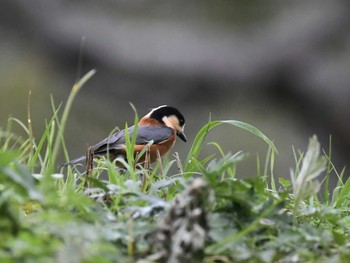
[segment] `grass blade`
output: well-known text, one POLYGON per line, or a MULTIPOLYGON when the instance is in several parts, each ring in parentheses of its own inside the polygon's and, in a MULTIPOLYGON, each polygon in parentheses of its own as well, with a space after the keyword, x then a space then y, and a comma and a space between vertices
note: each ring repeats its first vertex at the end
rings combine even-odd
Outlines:
POLYGON ((277 149, 272 141, 264 134, 260 130, 253 126, 244 122, 233 120, 224 120, 220 121, 209 121, 197 134, 195 138, 190 151, 186 159, 184 167, 184 172, 191 172, 195 171, 197 166, 192 163, 192 159, 197 159, 202 148, 206 137, 209 131, 215 127, 222 124, 227 124, 232 125, 250 132, 255 135, 262 139, 272 148, 275 153, 278 153, 277 149))
POLYGON ((91 70, 86 74, 77 82, 73 85, 71 92, 69 96, 63 112, 59 127, 57 136, 53 146, 52 157, 52 162, 53 168, 57 158, 60 148, 62 142, 64 137, 65 126, 67 122, 69 114, 75 98, 78 93, 86 82, 96 73, 96 70, 91 70))

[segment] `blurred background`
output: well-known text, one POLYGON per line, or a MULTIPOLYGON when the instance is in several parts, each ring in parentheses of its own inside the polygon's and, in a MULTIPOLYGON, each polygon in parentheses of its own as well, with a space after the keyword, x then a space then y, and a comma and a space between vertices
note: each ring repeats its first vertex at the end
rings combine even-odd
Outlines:
MULTIPOLYGON (((26 122, 29 90, 31 94, 31 109, 35 135, 40 139, 46 120, 52 116, 50 94, 56 103, 65 102, 75 80, 91 69, 96 69, 97 73, 86 85, 80 93, 72 109, 66 133, 67 147, 72 158, 84 153, 87 144, 93 144, 105 137, 115 126, 124 127, 126 121, 133 122, 134 114, 128 102, 135 104, 140 116, 146 114, 150 108, 165 104, 176 106, 187 117, 186 132, 189 139, 187 145, 179 139, 174 148, 184 160, 195 135, 208 120, 210 113, 213 120, 228 119, 240 120, 256 126, 275 142, 279 152, 275 162, 275 175, 289 177, 289 167, 294 167, 292 146, 305 151, 310 136, 316 133, 327 151, 329 136, 332 135, 333 158, 339 170, 349 162, 350 138, 349 109, 350 87, 350 2, 343 0, 323 1, 233 0, 174 0, 108 0, 102 1, 82 0, 2 0, 0 6, 0 126, 5 128, 9 114, 26 122)), ((219 142, 226 152, 236 152, 242 150, 251 156, 239 166, 239 176, 256 175, 256 154, 260 156, 262 164, 268 147, 264 142, 252 135, 230 126, 221 126, 211 132, 207 140, 219 142)), ((214 146, 207 145, 203 154, 218 153, 214 146)))

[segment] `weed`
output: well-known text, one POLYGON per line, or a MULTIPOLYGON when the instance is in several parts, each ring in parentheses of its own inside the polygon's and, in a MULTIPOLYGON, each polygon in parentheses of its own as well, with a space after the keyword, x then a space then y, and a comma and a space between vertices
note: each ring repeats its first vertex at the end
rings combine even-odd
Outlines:
MULTIPOLYGON (((126 135, 128 162, 122 159, 115 160, 124 164, 125 170, 116 169, 115 163, 105 157, 95 161, 94 168, 87 173, 78 167, 57 168, 57 156, 62 153, 69 160, 65 140, 65 129, 71 107, 77 94, 83 85, 95 72, 91 71, 74 85, 66 104, 56 105, 52 99, 53 117, 47 121, 43 134, 38 138, 33 134, 29 103, 27 124, 10 117, 6 128, 0 130, 0 262, 214 262, 346 262, 349 256, 350 202, 350 180, 345 179, 345 170, 337 171, 331 160, 331 147, 327 154, 322 150, 316 136, 311 137, 306 154, 293 149, 296 163, 289 176, 276 176, 274 169, 276 147, 268 137, 252 125, 236 120, 210 121, 197 133, 186 159, 176 154, 175 159, 167 161, 159 159, 153 168, 136 166, 133 151, 135 136, 126 135), (240 178, 236 168, 247 157, 243 152, 225 153, 217 143, 210 143, 218 149, 220 156, 212 155, 199 159, 207 134, 216 127, 223 124, 246 130, 266 142, 268 149, 264 163, 257 156, 257 176, 252 178, 240 178), (20 125, 28 138, 22 138, 12 133, 12 125, 20 125), (335 176, 339 179, 336 188, 329 194, 329 176, 335 176), (178 174, 170 174, 173 166, 178 168, 178 174), (319 191, 323 183, 324 193, 319 191)), ((136 109, 132 106, 135 113, 134 124, 137 128, 138 118, 136 109)))

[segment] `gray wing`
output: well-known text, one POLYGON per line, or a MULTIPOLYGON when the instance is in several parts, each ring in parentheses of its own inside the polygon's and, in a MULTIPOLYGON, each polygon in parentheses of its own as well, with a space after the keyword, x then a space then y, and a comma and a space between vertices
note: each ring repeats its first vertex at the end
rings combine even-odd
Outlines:
MULTIPOLYGON (((170 128, 162 126, 138 126, 137 132, 136 143, 138 145, 143 145, 148 143, 153 140, 155 144, 159 143, 166 140, 174 134, 173 130, 170 128)), ((92 148, 95 154, 101 154, 105 153, 109 150, 116 150, 121 149, 125 147, 125 130, 122 130, 113 134, 94 146, 92 148)), ((131 139, 134 131, 134 126, 131 126, 128 130, 131 139)))
POLYGON ((137 131, 136 144, 146 144, 153 140, 155 144, 159 143, 168 139, 174 134, 174 131, 170 128, 162 126, 139 126, 137 131))

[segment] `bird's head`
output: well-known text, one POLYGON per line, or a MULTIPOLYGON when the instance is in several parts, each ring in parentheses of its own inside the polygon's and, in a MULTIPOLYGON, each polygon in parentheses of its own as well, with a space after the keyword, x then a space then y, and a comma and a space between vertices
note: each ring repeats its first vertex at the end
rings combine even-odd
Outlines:
POLYGON ((185 142, 187 142, 187 139, 184 133, 185 119, 183 115, 179 112, 179 110, 174 107, 165 105, 152 109, 149 114, 145 115, 150 118, 155 120, 164 125, 172 129, 176 132, 177 136, 185 142))

